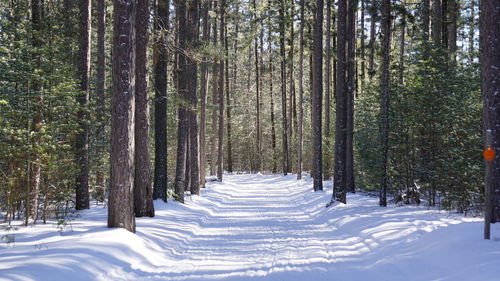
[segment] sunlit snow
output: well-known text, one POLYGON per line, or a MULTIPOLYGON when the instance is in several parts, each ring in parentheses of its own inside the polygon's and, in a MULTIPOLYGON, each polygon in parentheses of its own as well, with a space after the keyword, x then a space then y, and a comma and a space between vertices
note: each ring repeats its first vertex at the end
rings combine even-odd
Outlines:
POLYGON ((331 197, 331 182, 324 182, 327 190, 313 193, 311 178, 296 182, 295 175, 259 175, 224 175, 224 183, 209 182, 199 196, 187 196, 185 205, 171 201, 166 204, 160 201, 155 202, 156 218, 137 218, 137 233, 133 234, 121 229, 106 229, 107 210, 100 206, 84 211, 60 231, 55 223, 0 232, 0 236, 11 235, 15 241, 0 243, 0 280, 199 280, 278 280, 282 281, 359 280, 500 280, 500 224, 493 225, 491 242, 482 239, 483 222, 481 218, 469 218, 423 207, 409 206, 380 208, 377 198, 348 194, 347 205, 336 203, 326 210, 325 206, 331 197))

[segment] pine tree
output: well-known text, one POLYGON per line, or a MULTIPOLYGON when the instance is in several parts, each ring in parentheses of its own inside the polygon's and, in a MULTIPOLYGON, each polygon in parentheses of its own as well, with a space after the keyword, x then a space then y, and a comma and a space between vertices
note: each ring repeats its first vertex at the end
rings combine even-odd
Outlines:
POLYGON ((323 169, 322 162, 322 111, 323 77, 322 73, 323 63, 323 12, 323 0, 316 0, 316 12, 314 24, 313 39, 313 55, 314 59, 313 64, 313 127, 314 141, 313 164, 313 170, 312 175, 314 179, 314 191, 321 190, 323 189, 322 180, 323 182, 322 169, 323 169))
POLYGON ((114 0, 113 56, 113 83, 112 106, 111 135, 111 173, 110 192, 108 202, 108 227, 121 227, 135 233, 135 220, 133 202, 134 153, 134 113, 135 91, 134 87, 135 81, 135 22, 136 6, 134 0, 114 0))
POLYGON ((150 180, 150 169, 149 140, 149 113, 148 76, 147 49, 149 37, 149 0, 143 1, 138 1, 135 28, 136 32, 135 77, 135 137, 135 151, 134 162, 135 166, 134 181, 134 210, 136 217, 148 216, 154 217, 153 192, 150 180))

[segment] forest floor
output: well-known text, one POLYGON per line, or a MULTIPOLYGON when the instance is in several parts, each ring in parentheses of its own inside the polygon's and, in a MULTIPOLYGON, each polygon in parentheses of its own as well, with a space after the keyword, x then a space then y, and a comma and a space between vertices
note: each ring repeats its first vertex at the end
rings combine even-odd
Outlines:
POLYGON ((500 280, 500 224, 493 225, 491 241, 482 240, 483 223, 481 218, 470 218, 421 206, 378 207, 378 199, 356 194, 348 194, 346 205, 337 203, 326 210, 325 206, 331 198, 331 182, 326 182, 325 191, 313 192, 310 178, 296 182, 295 175, 258 175, 225 175, 224 183, 210 182, 200 196, 187 197, 184 205, 171 201, 166 204, 160 201, 155 202, 156 218, 137 218, 137 233, 133 234, 121 229, 106 229, 107 210, 101 205, 81 212, 73 219, 65 221, 66 225, 55 222, 0 231, 0 237, 9 237, 0 243, 0 280, 200 280, 278 280, 282 281, 357 280, 500 280))

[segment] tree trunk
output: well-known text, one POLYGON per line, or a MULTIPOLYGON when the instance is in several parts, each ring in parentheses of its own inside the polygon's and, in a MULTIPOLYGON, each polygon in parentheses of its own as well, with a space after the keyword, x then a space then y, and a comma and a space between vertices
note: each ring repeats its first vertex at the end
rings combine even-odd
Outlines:
MULTIPOLYGON (((330 148, 331 116, 331 52, 331 18, 332 0, 327 0, 326 27, 326 49, 325 54, 326 58, 325 69, 325 110, 325 121, 324 132, 325 146, 330 148)), ((328 181, 331 177, 331 169, 330 160, 331 156, 328 148, 324 153, 325 162, 324 169, 324 179, 328 181)))
POLYGON ((428 41, 429 39, 430 19, 430 1, 432 0, 422 0, 422 23, 423 35, 423 39, 424 41, 428 41))
MULTIPOLYGON (((274 70, 272 57, 273 57, 272 41, 271 24, 271 20, 269 20, 268 29, 268 37, 269 59, 269 70, 270 74, 269 81, 270 100, 271 122, 271 138, 273 155, 272 156, 273 161, 272 166, 272 173, 277 173, 277 152, 276 147, 277 143, 276 132, 275 120, 274 109, 273 86, 274 79, 273 74, 274 70)), ((268 0, 269 2, 272 0, 268 0)))
POLYGON ((449 23, 448 6, 449 0, 441 0, 441 24, 442 22, 441 29, 441 43, 444 49, 448 50, 448 41, 449 23))
MULTIPOLYGON (((105 99, 106 76, 106 51, 105 47, 106 23, 106 9, 105 0, 97 0, 97 53, 96 86, 96 102, 97 108, 96 112, 97 132, 96 138, 100 144, 98 147, 98 155, 102 157, 105 150, 105 145, 106 141, 104 137, 105 135, 105 115, 106 109, 105 105, 106 97, 105 99)), ((105 172, 102 165, 99 164, 96 179, 98 185, 104 187, 105 185, 105 172)), ((100 158, 99 163, 103 162, 100 158)))
POLYGON ((387 175, 387 167, 389 143, 389 127, 390 85, 390 28, 391 24, 390 13, 390 0, 382 0, 382 18, 381 22, 382 38, 382 73, 380 85, 381 89, 381 152, 382 156, 381 171, 381 182, 379 198, 379 206, 387 206, 387 198, 386 194, 388 182, 387 175))
MULTIPOLYGON (((189 100, 188 91, 188 78, 187 63, 188 65, 186 54, 180 53, 178 56, 178 74, 177 79, 178 95, 182 102, 179 103, 178 114, 177 148, 175 186, 176 200, 184 204, 185 181, 189 179, 186 178, 187 143, 189 134, 188 131, 188 118, 189 118, 185 103, 189 100)), ((186 2, 182 0, 178 0, 176 4, 177 5, 178 27, 178 42, 180 50, 186 50, 188 33, 187 19, 186 2)))
POLYGON ((470 21, 468 25, 469 29, 468 40, 469 45, 468 52, 470 56, 469 59, 469 63, 472 63, 474 58, 474 52, 475 24, 475 0, 471 0, 470 3, 470 21))
MULTIPOLYGON (((207 57, 203 57, 202 59, 200 76, 201 80, 200 87, 200 97, 201 104, 200 117, 200 129, 199 133, 200 155, 200 185, 203 189, 205 187, 206 169, 207 156, 206 153, 206 107, 208 87, 209 75, 208 68, 207 57)), ((210 26, 209 17, 210 1, 204 1, 202 11, 202 20, 203 32, 202 39, 204 44, 208 44, 210 39, 210 26)))
MULTIPOLYGON (((229 65, 228 56, 226 56, 225 61, 225 90, 227 106, 226 107, 226 116, 227 120, 226 124, 227 132, 227 170, 229 173, 233 173, 233 165, 232 148, 231 121, 230 94, 229 65)), ((227 31, 227 24, 225 27, 225 34, 224 45, 225 53, 229 55, 229 49, 227 31)))
MULTIPOLYGON (((216 175, 217 159, 217 110, 216 106, 218 105, 217 97, 218 93, 218 62, 214 60, 212 67, 212 72, 213 76, 212 81, 212 103, 211 126, 211 144, 210 161, 210 175, 216 175)), ((217 19, 215 16, 213 23, 213 33, 212 42, 213 46, 217 46, 218 30, 217 23, 217 19)), ((213 11, 217 11, 217 5, 218 1, 214 1, 214 6, 213 11)))
POLYGON ((345 169, 346 177, 346 191, 354 193, 355 191, 354 176, 353 141, 354 113, 354 98, 356 90, 356 40, 356 30, 355 26, 356 20, 356 16, 357 0, 350 0, 348 9, 347 38, 347 55, 348 59, 347 68, 347 122, 346 145, 346 171, 345 169))
POLYGON ((136 30, 136 43, 135 90, 135 165, 134 188, 134 209, 136 217, 141 217, 145 216, 154 217, 153 195, 150 180, 149 131, 148 77, 147 48, 149 38, 148 34, 149 20, 149 0, 138 1, 135 26, 136 30))
POLYGON ((281 89, 282 119, 282 123, 283 161, 283 172, 285 176, 289 171, 290 162, 289 157, 288 140, 287 127, 288 129, 287 118, 286 85, 286 70, 285 47, 285 0, 280 0, 279 15, 280 44, 280 51, 281 89))
POLYGON ((303 124, 304 120, 303 103, 304 100, 303 95, 304 90, 303 87, 303 80, 304 72, 303 68, 304 58, 304 36, 305 14, 305 0, 300 0, 300 38, 299 63, 299 99, 298 106, 299 110, 298 127, 297 155, 297 180, 301 180, 302 176, 303 138, 303 124))
POLYGON ((193 54, 196 50, 199 38, 198 30, 199 14, 199 0, 189 0, 188 5, 187 40, 186 44, 188 53, 186 71, 187 93, 190 105, 188 113, 189 123, 189 158, 186 159, 190 164, 189 176, 190 178, 189 182, 191 194, 199 195, 200 191, 200 184, 199 180, 200 176, 199 157, 199 147, 197 114, 198 100, 197 93, 198 79, 197 81, 198 69, 197 62, 193 54))
POLYGON ((290 36, 288 41, 289 43, 288 63, 289 87, 289 99, 288 116, 288 125, 289 155, 289 164, 288 168, 291 172, 293 169, 293 155, 291 152, 291 148, 293 144, 294 134, 296 135, 297 123, 296 100, 295 93, 294 70, 293 61, 294 63, 294 26, 293 17, 295 13, 294 6, 294 0, 289 2, 291 12, 289 13, 288 17, 290 20, 290 36))
POLYGON ((110 192, 108 202, 108 227, 120 227, 135 233, 135 222, 133 202, 134 153, 134 121, 135 47, 135 30, 134 30, 136 6, 134 1, 115 0, 114 4, 113 61, 113 83, 111 137, 111 177, 110 192))
POLYGON ((432 0, 432 12, 431 33, 431 37, 434 43, 437 44, 442 44, 442 11, 441 0, 432 0))
POLYGON ((170 0, 157 0, 157 16, 155 20, 155 31, 157 35, 154 51, 154 73, 155 95, 154 103, 155 107, 155 152, 154 175, 154 182, 153 199, 160 199, 167 200, 167 113, 167 53, 166 42, 167 38, 165 32, 169 30, 169 14, 170 0))
MULTIPOLYGON (((347 102, 348 94, 347 89, 346 72, 347 58, 346 60, 347 30, 346 26, 347 20, 347 0, 339 0, 338 4, 337 27, 337 53, 336 94, 336 102, 335 147, 335 152, 334 159, 335 163, 334 172, 334 187, 333 199, 345 203, 346 201, 346 169, 345 171, 346 155, 347 125, 347 102)), ((372 20, 374 19, 374 15, 372 13, 372 20)))
POLYGON ((89 100, 90 66, 91 40, 90 32, 91 30, 91 0, 82 0, 79 4, 80 17, 79 28, 79 53, 78 74, 81 92, 77 97, 77 101, 83 109, 77 112, 80 131, 76 136, 76 159, 78 168, 78 172, 76 180, 76 210, 89 209, 89 158, 88 154, 89 142, 89 126, 87 123, 89 116, 85 109, 88 106, 89 100))
POLYGON ((365 88, 365 72, 366 68, 365 61, 365 1, 367 0, 361 0, 361 24, 360 22, 361 29, 360 50, 360 59, 361 75, 360 73, 361 85, 359 91, 359 95, 360 93, 361 95, 365 88))
MULTIPOLYGON (((370 33, 369 46, 370 50, 369 57, 369 67, 368 72, 370 80, 371 80, 375 73, 376 73, 374 61, 375 47, 375 39, 376 35, 375 32, 377 8, 376 7, 376 0, 372 0, 371 2, 370 9, 370 33)), ((428 0, 422 0, 425 1, 430 1, 428 0)))
MULTIPOLYGON (((41 174, 40 156, 36 153, 33 154, 28 161, 28 179, 29 189, 27 194, 25 210, 25 225, 27 225, 31 222, 35 223, 38 215, 38 199, 40 190, 41 174)), ((35 71, 40 69, 42 65, 41 60, 41 49, 43 44, 42 37, 43 28, 42 19, 44 5, 42 0, 31 0, 31 9, 32 15, 31 22, 33 31, 32 40, 32 45, 33 49, 32 54, 32 59, 34 63, 34 69, 35 71)), ((35 94, 35 102, 33 106, 34 115, 32 119, 31 130, 36 135, 42 129, 43 119, 42 111, 43 91, 43 84, 40 77, 34 77, 32 85, 32 90, 35 94)), ((34 144, 38 143, 38 140, 32 140, 34 144)))
MULTIPOLYGON (((201 104, 200 113, 200 179, 200 187, 205 188, 205 183, 207 160, 206 128, 207 118, 207 103, 208 81, 209 79, 207 57, 202 57, 200 77, 201 78, 200 87, 200 100, 201 104)), ((210 8, 210 1, 204 1, 202 7, 202 18, 203 32, 202 39, 204 44, 208 44, 210 40, 210 23, 209 19, 208 12, 210 8)))
MULTIPOLYGON (((219 124, 218 147, 217 170, 217 177, 218 181, 222 182, 223 176, 223 159, 224 153, 223 149, 224 127, 224 69, 224 57, 220 58, 218 88, 219 116, 218 114, 219 124)), ((220 17, 220 21, 219 32, 220 36, 219 38, 220 44, 224 44, 225 16, 225 11, 226 1, 222 0, 219 13, 220 17)))
MULTIPOLYGON (((492 0, 483 0, 481 8, 482 13, 481 24, 482 56, 481 60, 482 66, 482 85, 484 105, 483 116, 484 120, 486 139, 485 147, 491 145, 498 155, 500 151, 500 95, 497 94, 500 92, 500 45, 498 41, 500 37, 500 2, 492 0)), ((486 164, 485 211, 485 239, 490 239, 489 224, 492 223, 500 222, 500 159, 497 155, 492 162, 486 164)))
MULTIPOLYGON (((404 63, 405 43, 406 23, 406 15, 407 14, 403 13, 401 19, 401 31, 400 44, 399 65, 399 83, 401 87, 404 85, 404 63)), ((403 5, 405 5, 405 0, 402 1, 403 5)))
POLYGON ((322 78, 323 58, 323 11, 324 5, 323 0, 316 0, 316 5, 313 32, 313 109, 312 107, 313 115, 313 150, 313 170, 312 174, 314 180, 313 185, 314 191, 321 190, 323 189, 322 183, 323 179, 322 172, 322 105, 323 80, 322 78))
POLYGON ((448 52, 450 56, 450 58, 454 61, 456 61, 457 39, 457 33, 458 23, 459 3, 457 3, 457 0, 448 0, 448 22, 449 20, 448 29, 448 52))
MULTIPOLYGON (((260 81, 259 63, 258 44, 258 38, 259 37, 255 36, 254 41, 255 68, 256 95, 256 142, 257 164, 256 168, 259 172, 261 169, 261 161, 262 163, 261 154, 261 132, 260 111, 261 107, 260 96, 261 96, 260 89, 261 88, 260 81)), ((252 0, 253 8, 253 12, 252 17, 253 15, 254 24, 257 24, 257 11, 256 0, 252 0)))

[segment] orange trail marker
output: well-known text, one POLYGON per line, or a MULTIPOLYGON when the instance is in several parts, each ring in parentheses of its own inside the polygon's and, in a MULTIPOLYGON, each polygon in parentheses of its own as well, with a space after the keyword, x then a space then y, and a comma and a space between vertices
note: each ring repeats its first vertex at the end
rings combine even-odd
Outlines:
POLYGON ((491 163, 494 159, 496 154, 494 149, 490 146, 489 146, 483 151, 483 155, 486 161, 491 163))

